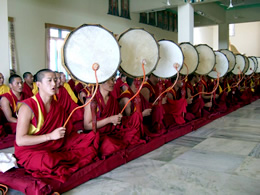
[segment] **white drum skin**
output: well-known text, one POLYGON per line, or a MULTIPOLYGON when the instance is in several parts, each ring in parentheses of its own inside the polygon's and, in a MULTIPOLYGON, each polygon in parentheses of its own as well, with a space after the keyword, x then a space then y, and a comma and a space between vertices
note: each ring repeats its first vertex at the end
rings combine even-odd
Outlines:
POLYGON ((197 51, 195 47, 191 44, 187 42, 182 42, 184 43, 180 43, 180 47, 182 50, 184 57, 184 64, 186 64, 188 67, 188 74, 187 71, 187 67, 185 65, 183 65, 181 70, 180 71, 181 74, 184 75, 190 74, 194 73, 198 66, 199 60, 198 52, 197 51))
POLYGON ((177 44, 172 41, 168 40, 161 40, 157 43, 159 43, 160 49, 160 59, 157 65, 155 70, 153 72, 154 75, 160 78, 170 78, 176 75, 178 69, 178 71, 182 68, 183 62, 184 57, 181 49, 177 44), (177 64, 178 66, 177 70, 175 69, 174 65, 177 64))
POLYGON ((212 71, 207 75, 210 77, 216 79, 218 78, 217 73, 219 73, 219 77, 223 77, 227 72, 229 67, 229 63, 227 58, 225 54, 221 52, 217 51, 214 51, 214 52, 216 56, 216 64, 212 71))
POLYGON ((255 72, 258 73, 260 73, 260 57, 256 57, 258 65, 258 66, 255 72))
POLYGON ((97 78, 100 83, 104 82, 113 76, 117 70, 119 66, 121 61, 120 52, 120 48, 118 43, 112 33, 100 25, 92 25, 84 24, 79 27, 71 32, 66 39, 63 46, 62 50, 62 54, 63 64, 66 70, 75 78, 85 83, 96 83, 95 74, 92 68, 93 64, 96 63, 99 65, 99 69, 97 71, 97 78))
POLYGON ((199 63, 197 68, 195 72, 200 75, 206 75, 213 70, 214 66, 215 66, 216 60, 215 54, 212 48, 205 44, 201 44, 196 46, 195 47, 199 54, 199 63))
POLYGON ((236 57, 236 63, 234 69, 232 71, 233 74, 237 75, 242 73, 245 67, 246 62, 244 56, 239 54, 238 54, 234 56, 236 57))
POLYGON ((243 73, 246 73, 249 68, 249 61, 247 56, 244 56, 245 60, 245 67, 243 71, 243 73))
POLYGON ((130 29, 123 33, 119 37, 119 41, 122 61, 120 65, 121 70, 129 76, 132 77, 142 77, 143 75, 142 62, 145 61, 144 67, 146 75, 148 75, 153 72, 159 60, 159 46, 153 35, 143 29, 130 29))
POLYGON ((245 71, 245 75, 251 75, 254 71, 255 67, 255 63, 253 59, 250 57, 248 57, 249 63, 249 67, 247 71, 246 73, 245 71))
POLYGON ((236 59, 235 56, 232 51, 230 51, 226 49, 223 49, 219 51, 223 53, 226 55, 226 56, 229 62, 229 66, 228 71, 229 72, 233 70, 236 63, 236 59))

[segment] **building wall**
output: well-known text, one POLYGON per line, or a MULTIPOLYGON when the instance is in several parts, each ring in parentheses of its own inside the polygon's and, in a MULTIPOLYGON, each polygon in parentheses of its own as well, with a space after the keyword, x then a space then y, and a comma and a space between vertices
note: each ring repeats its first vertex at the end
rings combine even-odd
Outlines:
POLYGON ((115 33, 119 34, 130 28, 140 27, 155 35, 155 39, 169 39, 175 41, 177 40, 177 35, 176 33, 160 29, 152 26, 139 23, 139 14, 135 14, 131 13, 131 20, 119 17, 108 15, 108 0, 41 0, 8 0, 8 16, 14 17, 15 30, 18 61, 18 74, 22 74, 26 71, 30 71, 34 74, 40 69, 45 67, 45 23, 49 23, 73 27, 77 27, 84 23, 95 24, 100 24, 115 33))

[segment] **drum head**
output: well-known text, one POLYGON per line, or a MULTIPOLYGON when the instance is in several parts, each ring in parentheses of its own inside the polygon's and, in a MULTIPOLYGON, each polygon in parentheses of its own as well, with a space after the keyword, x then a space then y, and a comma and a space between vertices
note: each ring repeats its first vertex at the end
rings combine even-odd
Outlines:
POLYGON ((249 61, 247 56, 244 56, 245 60, 245 66, 243 72, 244 73, 246 73, 249 67, 249 61))
POLYGON ((229 65, 228 72, 232 71, 234 68, 236 61, 235 55, 233 54, 234 53, 226 49, 223 49, 221 50, 220 51, 225 54, 229 62, 229 65))
POLYGON ((254 67, 254 71, 252 72, 256 72, 256 71, 258 67, 258 62, 256 57, 254 56, 250 56, 251 59, 253 59, 255 66, 254 67))
POLYGON ((201 44, 196 46, 195 47, 199 54, 199 63, 197 68, 195 72, 200 75, 206 75, 213 70, 214 66, 215 66, 216 60, 215 54, 212 48, 205 44, 201 44))
POLYGON ((257 59, 257 62, 258 66, 255 72, 258 73, 260 73, 260 57, 255 58, 257 59))
POLYGON ((248 57, 249 64, 249 68, 248 69, 245 73, 245 75, 251 75, 254 71, 255 67, 255 63, 253 59, 250 57, 248 57))
POLYGON ((236 63, 234 69, 233 68, 232 73, 236 75, 240 74, 244 70, 246 62, 244 56, 239 54, 238 54, 234 56, 236 57, 236 63))
MULTIPOLYGON (((184 42, 180 44, 180 49, 181 47, 184 57, 184 62, 188 67, 188 74, 192 74, 197 68, 199 61, 198 53, 194 46, 191 44, 187 42, 184 42)), ((185 65, 183 65, 181 70, 180 71, 181 74, 183 75, 187 75, 187 69, 185 65)))
POLYGON ((146 75, 148 75, 153 72, 159 60, 159 48, 158 44, 153 35, 149 33, 143 29, 130 29, 120 35, 119 38, 119 43, 121 47, 121 51, 122 61, 120 66, 124 73, 131 77, 143 77, 142 61, 145 60, 146 63, 144 67, 145 67, 145 71, 146 75))
POLYGON ((219 77, 222 77, 227 73, 229 66, 228 60, 225 54, 221 52, 217 51, 214 51, 214 52, 216 56, 216 64, 212 71, 208 74, 208 76, 215 79, 218 78, 217 75, 218 72, 220 74, 219 77))
POLYGON ((172 41, 168 40, 161 40, 157 43, 159 43, 160 49, 160 59, 157 65, 155 70, 153 72, 154 75, 160 78, 169 78, 174 76, 178 73, 176 72, 180 70, 183 64, 183 54, 181 49, 177 44, 172 41), (175 63, 179 65, 176 71, 174 67, 175 63))
POLYGON ((62 49, 62 56, 63 64, 66 70, 75 78, 85 83, 96 83, 95 75, 92 66, 95 63, 99 64, 99 68, 97 71, 97 76, 100 83, 104 82, 113 76, 118 68, 121 60, 120 57, 120 48, 118 43, 112 33, 103 27, 99 25, 92 25, 84 24, 71 32, 68 36, 66 40, 62 49))

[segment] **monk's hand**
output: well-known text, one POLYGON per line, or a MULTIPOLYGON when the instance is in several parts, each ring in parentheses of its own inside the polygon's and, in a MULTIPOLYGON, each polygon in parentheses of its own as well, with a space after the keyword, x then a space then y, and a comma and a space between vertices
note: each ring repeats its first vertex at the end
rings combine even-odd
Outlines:
POLYGON ((206 104, 205 102, 205 107, 212 107, 212 102, 207 102, 206 104))
POLYGON ((142 115, 143 117, 151 115, 151 113, 152 109, 150 108, 146 109, 142 112, 142 115))
POLYGON ((57 140, 64 137, 65 135, 66 128, 62 127, 60 127, 54 130, 54 131, 50 133, 50 136, 51 140, 57 140))
POLYGON ((219 98, 219 94, 216 94, 215 97, 215 99, 218 99, 219 98))
POLYGON ((186 99, 187 103, 187 104, 191 104, 193 99, 194 98, 188 98, 186 99))
POLYGON ((114 115, 110 117, 111 122, 111 124, 112 122, 115 127, 116 125, 121 123, 122 116, 123 115, 119 113, 118 115, 114 115))

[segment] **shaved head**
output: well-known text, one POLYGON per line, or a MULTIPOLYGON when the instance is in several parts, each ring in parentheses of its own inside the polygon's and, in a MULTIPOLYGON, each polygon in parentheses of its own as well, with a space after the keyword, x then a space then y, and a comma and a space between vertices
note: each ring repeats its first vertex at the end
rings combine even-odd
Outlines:
POLYGON ((36 81, 42 82, 43 77, 44 79, 45 73, 53 73, 53 71, 49 69, 41 69, 43 70, 39 70, 36 74, 36 81))

